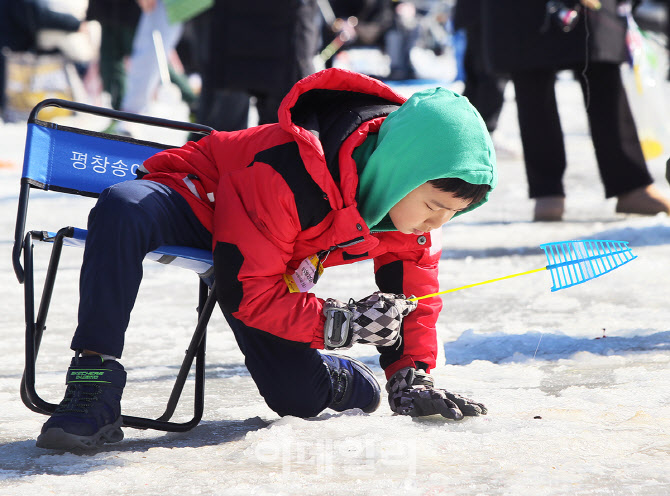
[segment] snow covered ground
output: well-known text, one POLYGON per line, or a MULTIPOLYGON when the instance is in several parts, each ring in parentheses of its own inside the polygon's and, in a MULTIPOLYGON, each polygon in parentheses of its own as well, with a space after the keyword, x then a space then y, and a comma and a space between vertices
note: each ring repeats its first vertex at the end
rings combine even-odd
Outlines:
MULTIPOLYGON (((219 315, 214 316, 209 332, 205 419, 195 430, 180 434, 125 429, 126 440, 91 454, 79 455, 41 450, 33 445, 45 417, 25 409, 18 394, 23 358, 22 287, 16 282, 10 260, 25 126, 13 124, 0 127, 0 286, 0 336, 5 350, 0 366, 0 494, 7 496, 35 494, 214 495, 462 495, 665 495, 670 493, 670 219, 664 215, 651 218, 615 215, 614 200, 605 200, 597 173, 578 84, 564 77, 557 83, 569 158, 566 220, 561 223, 532 223, 522 159, 500 160, 500 185, 487 206, 452 222, 444 229, 441 285, 446 289, 545 266, 540 243, 583 238, 628 240, 638 259, 606 276, 553 294, 549 274, 543 272, 449 294, 438 324, 441 354, 435 374, 437 384, 486 403, 490 414, 457 422, 392 416, 384 396, 381 408, 373 414, 325 412, 311 420, 278 417, 265 406, 246 370, 230 331, 219 315)), ((147 261, 145 281, 131 323, 123 362, 130 378, 122 401, 125 414, 159 415, 189 337, 197 298, 194 275, 147 261)), ((64 373, 71 355, 68 346, 76 321, 77 275, 82 252, 72 249, 65 252, 39 361, 38 390, 49 401, 59 402, 64 389, 64 373)), ((317 287, 319 296, 362 297, 374 291, 371 263, 363 262, 327 271, 317 287)), ((38 228, 84 222, 90 202, 36 195, 29 227, 38 228)), ((512 90, 502 115, 499 137, 512 144, 519 140, 512 90)), ((669 196, 670 189, 664 179, 664 161, 670 154, 670 140, 665 139, 666 151, 649 165, 660 189, 669 196)), ((371 348, 360 345, 350 352, 372 366, 381 382, 383 375, 371 348)), ((36 264, 39 270, 46 265, 45 249, 38 246, 36 264)), ((189 419, 189 400, 178 410, 177 419, 189 419)))

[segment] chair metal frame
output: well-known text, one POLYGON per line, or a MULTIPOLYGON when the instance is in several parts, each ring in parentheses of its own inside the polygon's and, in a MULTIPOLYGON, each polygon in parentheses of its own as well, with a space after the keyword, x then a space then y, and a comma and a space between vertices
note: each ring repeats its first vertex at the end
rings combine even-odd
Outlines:
MULTIPOLYGON (((19 197, 12 261, 18 281, 24 285, 25 315, 25 367, 20 388, 21 399, 30 410, 47 415, 52 414, 59 405, 42 400, 36 389, 36 361, 46 324, 48 314, 63 246, 77 239, 82 242, 86 231, 69 226, 62 228, 55 233, 35 230, 25 232, 30 190, 34 188, 97 198, 95 193, 41 184, 26 177, 24 164, 19 197), (44 285, 36 316, 36 309, 33 257, 33 241, 47 242, 53 245, 45 276, 44 285)), ((198 321, 163 414, 154 419, 126 415, 122 415, 123 425, 128 427, 175 432, 187 431, 198 425, 202 417, 204 408, 205 356, 207 326, 216 302, 215 282, 206 281, 201 272, 199 284, 198 309, 198 321), (170 421, 176 409, 186 381, 195 358, 194 410, 192 419, 186 422, 170 421)), ((31 112, 27 123, 36 124, 51 129, 60 129, 56 123, 37 120, 39 112, 48 107, 58 107, 75 112, 89 114, 116 120, 185 131, 207 135, 212 132, 212 128, 198 124, 138 115, 60 99, 48 99, 39 103, 31 112)), ((213 271, 210 251, 171 246, 164 246, 151 253, 155 260, 162 261, 161 257, 168 255, 169 259, 182 258, 188 263, 195 263, 201 267, 209 267, 209 276, 213 271)), ((60 128, 106 139, 153 147, 158 151, 169 146, 62 126, 60 128)), ((26 158, 31 144, 29 139, 26 143, 26 158)))

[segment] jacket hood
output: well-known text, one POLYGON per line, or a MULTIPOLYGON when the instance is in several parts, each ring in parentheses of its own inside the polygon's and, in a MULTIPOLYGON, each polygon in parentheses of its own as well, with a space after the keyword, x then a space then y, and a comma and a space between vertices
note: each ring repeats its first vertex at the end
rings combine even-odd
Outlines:
MULTIPOLYGON (((333 134, 340 134, 344 137, 355 129, 366 119, 374 119, 376 115, 356 116, 345 106, 353 100, 377 107, 378 112, 385 116, 398 108, 407 100, 379 80, 361 74, 341 69, 327 69, 311 75, 297 82, 281 103, 278 114, 279 126, 294 136, 307 170, 316 183, 328 197, 331 206, 335 211, 350 205, 355 201, 357 181, 337 181, 340 174, 348 177, 356 175, 354 162, 336 165, 338 158, 324 149, 325 130, 329 127, 339 129, 333 134), (344 116, 343 120, 350 120, 348 129, 328 118, 325 122, 322 117, 329 107, 341 108, 340 116, 344 116), (334 170, 343 166, 345 170, 334 170)), ((331 147, 331 151, 339 150, 339 143, 337 147, 331 147)))
MULTIPOLYGON (((438 87, 417 92, 398 109, 390 114, 381 125, 374 150, 369 157, 360 175, 359 210, 370 228, 376 225, 388 214, 390 209, 411 191, 430 180, 442 178, 458 178, 472 184, 487 184, 493 189, 497 183, 496 157, 490 136, 480 115, 466 98, 447 89, 438 87)), ((488 199, 488 193, 483 200, 458 214, 470 211, 484 204, 488 199)))

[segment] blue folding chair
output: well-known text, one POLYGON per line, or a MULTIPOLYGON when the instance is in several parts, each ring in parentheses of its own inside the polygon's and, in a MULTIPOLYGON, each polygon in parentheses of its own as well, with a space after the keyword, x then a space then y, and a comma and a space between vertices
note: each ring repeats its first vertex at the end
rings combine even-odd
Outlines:
MULTIPOLYGON (((25 367, 20 389, 23 402, 30 410, 48 415, 54 412, 57 406, 42 399, 35 389, 35 364, 43 335, 63 245, 84 246, 87 230, 68 226, 55 231, 39 230, 25 231, 30 192, 31 188, 96 198, 107 187, 120 182, 136 178, 136 171, 145 159, 170 146, 64 126, 38 119, 38 113, 47 107, 58 107, 69 110, 124 121, 203 134, 210 134, 213 129, 202 125, 143 116, 63 100, 51 99, 42 102, 33 109, 29 117, 13 252, 13 265, 18 281, 24 285, 25 313, 25 367), (38 311, 35 317, 33 241, 51 243, 52 248, 38 311)), ((193 270, 200 276, 199 289, 198 322, 175 382, 164 413, 155 419, 123 415, 123 426, 180 432, 190 430, 201 421, 204 405, 204 363, 207 325, 216 301, 214 288, 212 255, 210 251, 192 248, 166 245, 148 254, 147 258, 193 270), (195 357, 195 394, 193 419, 184 423, 170 421, 179 401, 186 380, 190 372, 195 357)))

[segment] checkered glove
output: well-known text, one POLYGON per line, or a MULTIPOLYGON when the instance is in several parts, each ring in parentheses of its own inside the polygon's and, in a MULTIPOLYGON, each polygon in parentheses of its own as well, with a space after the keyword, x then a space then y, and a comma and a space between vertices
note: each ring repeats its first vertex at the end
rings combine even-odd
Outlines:
POLYGON ((387 383, 386 387, 391 410, 396 413, 415 417, 439 414, 449 419, 460 420, 465 416, 477 416, 486 414, 487 410, 484 405, 442 389, 435 388, 433 378, 424 371, 412 368, 403 368, 394 374, 387 383))
POLYGON ((326 349, 350 348, 355 342, 377 346, 393 346, 400 338, 400 333, 402 318, 417 308, 417 303, 409 300, 403 295, 376 292, 371 295, 359 301, 350 300, 348 304, 334 299, 328 299, 325 304, 324 309, 326 320, 324 327, 324 339, 326 349))

